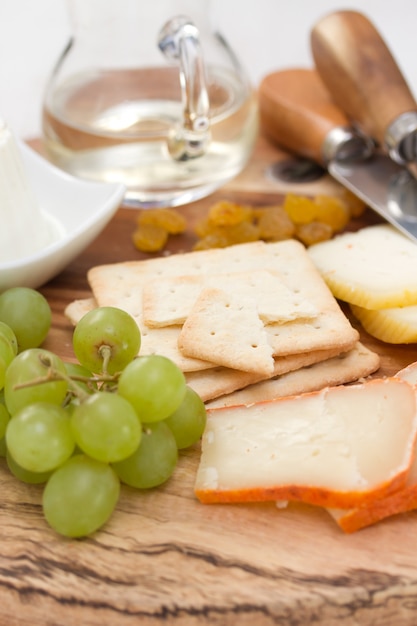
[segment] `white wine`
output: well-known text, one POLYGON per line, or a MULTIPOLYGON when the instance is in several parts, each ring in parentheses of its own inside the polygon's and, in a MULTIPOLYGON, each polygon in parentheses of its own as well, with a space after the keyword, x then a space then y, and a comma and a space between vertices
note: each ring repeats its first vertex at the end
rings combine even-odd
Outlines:
POLYGON ((74 77, 61 85, 52 96, 46 98, 43 115, 43 128, 45 144, 50 159, 61 168, 81 178, 124 183, 127 188, 126 202, 140 206, 174 206, 203 197, 239 173, 248 160, 256 137, 258 125, 257 98, 249 86, 238 81, 234 75, 225 71, 208 74, 208 91, 210 102, 210 138, 204 155, 192 159, 177 160, 170 155, 169 143, 182 123, 183 111, 178 74, 173 68, 151 68, 134 70, 97 72, 74 77))

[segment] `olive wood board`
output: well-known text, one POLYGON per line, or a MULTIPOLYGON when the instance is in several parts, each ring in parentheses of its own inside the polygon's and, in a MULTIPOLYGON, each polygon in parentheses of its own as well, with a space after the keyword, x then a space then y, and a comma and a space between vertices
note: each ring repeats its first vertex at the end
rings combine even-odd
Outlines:
MULTIPOLYGON (((359 625, 398 626, 417 623, 417 512, 399 515, 351 535, 345 535, 323 509, 297 504, 279 510, 274 503, 239 505, 201 505, 195 498, 192 487, 199 458, 199 445, 181 454, 175 475, 162 487, 142 493, 122 486, 120 502, 110 521, 92 537, 80 540, 65 539, 55 534, 42 519, 41 488, 17 482, 0 462, 0 626, 154 626, 164 624, 187 626, 254 626, 359 625)), ((85 274, 92 265, 144 258, 130 243, 137 211, 122 207, 100 236, 67 269, 41 289, 53 309, 53 326, 44 345, 66 359, 73 359, 71 326, 63 314, 67 303, 90 294, 85 274)), ((261 205, 279 202, 287 189, 266 175, 269 165, 288 157, 261 138, 244 173, 212 196, 181 208, 190 226, 188 232, 169 241, 168 252, 188 251, 193 243, 192 225, 216 199, 229 199, 261 205)), ((360 329, 362 342, 382 355, 379 375, 391 374, 417 358, 416 346, 390 346, 373 339, 360 329)), ((380 220, 369 210, 348 228, 357 228, 380 220)), ((327 176, 313 184, 314 192, 333 190, 334 184, 327 176)), ((290 189, 298 193, 312 193, 312 185, 292 184, 290 189)))

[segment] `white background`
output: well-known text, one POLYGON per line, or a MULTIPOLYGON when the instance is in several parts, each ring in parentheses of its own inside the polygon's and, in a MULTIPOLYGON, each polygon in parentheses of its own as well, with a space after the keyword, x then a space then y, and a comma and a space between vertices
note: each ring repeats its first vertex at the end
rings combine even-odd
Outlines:
MULTIPOLYGON (((417 93, 417 44, 416 40, 417 4, 414 0, 368 0, 339 2, 332 0, 214 0, 220 29, 245 66, 254 84, 258 84, 261 78, 268 72, 291 66, 307 66, 312 64, 309 46, 309 32, 315 22, 329 12, 340 9, 353 8, 365 13, 379 29, 389 46, 414 92, 417 93)), ((66 0, 0 0, 0 114, 19 136, 27 138, 40 135, 40 114, 44 87, 54 64, 69 38, 71 30, 67 10, 66 0)), ((137 0, 146 12, 149 0, 137 0)), ((149 1, 155 4, 158 0, 149 1)))

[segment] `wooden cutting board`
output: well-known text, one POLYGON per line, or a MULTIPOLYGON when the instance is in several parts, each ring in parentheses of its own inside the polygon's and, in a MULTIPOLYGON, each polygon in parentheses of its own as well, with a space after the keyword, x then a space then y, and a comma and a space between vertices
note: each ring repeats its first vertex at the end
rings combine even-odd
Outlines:
MULTIPOLYGON (((400 515, 352 535, 344 535, 324 510, 296 504, 280 511, 273 503, 242 505, 200 505, 193 496, 193 484, 200 451, 197 447, 182 454, 175 476, 163 487, 143 493, 123 487, 119 504, 109 523, 92 537, 84 540, 67 540, 53 533, 41 516, 41 488, 18 483, 0 464, 0 626, 153 626, 161 624, 188 626, 212 625, 221 626, 357 625, 388 626, 415 625, 417 618, 417 513, 400 515)), ((137 212, 122 208, 97 240, 66 270, 42 289, 53 309, 53 327, 44 346, 67 358, 73 358, 71 343, 72 329, 64 315, 65 306, 72 300, 90 295, 85 273, 92 265, 142 258, 130 242, 137 212)), ((270 177, 270 165, 288 157, 261 138, 250 163, 243 174, 215 195, 182 208, 191 228, 186 234, 170 241, 169 251, 189 250, 194 240, 191 227, 216 199, 226 198, 259 204, 279 201, 286 190, 307 194, 333 190, 335 183, 327 177, 315 183, 299 185, 281 183, 270 177)), ((360 332, 364 343, 382 355, 381 374, 391 374, 417 358, 416 346, 387 346, 360 332)), ((379 220, 370 210, 352 229, 379 220)))

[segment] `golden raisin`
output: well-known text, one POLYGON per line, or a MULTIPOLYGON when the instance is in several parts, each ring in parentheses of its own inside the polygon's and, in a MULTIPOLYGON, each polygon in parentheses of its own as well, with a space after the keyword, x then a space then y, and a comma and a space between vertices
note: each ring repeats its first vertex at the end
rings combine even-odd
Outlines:
POLYGON ((259 227, 259 238, 268 241, 278 241, 288 239, 293 237, 295 232, 295 226, 285 210, 279 206, 272 206, 270 207, 263 207, 257 210, 256 214, 258 227, 259 227))
POLYGON ((231 245, 230 241, 227 236, 220 233, 211 233, 200 239, 193 245, 193 250, 203 250, 215 248, 223 248, 227 247, 231 245))
POLYGON ((187 225, 184 216, 174 209, 168 208, 158 208, 154 209, 148 209, 141 212, 137 220, 138 225, 152 225, 162 227, 170 234, 179 234, 185 231, 187 225))
POLYGON ((133 233, 132 238, 135 247, 139 250, 145 252, 156 252, 163 249, 167 242, 169 233, 166 229, 160 226, 152 224, 142 224, 137 227, 133 233))
POLYGON ((251 222, 245 221, 241 223, 227 228, 227 237, 231 244, 250 242, 259 240, 259 227, 251 222))
POLYGON ((316 220, 328 224, 332 229, 335 232, 342 230, 348 223, 350 218, 350 213, 347 204, 341 199, 336 197, 321 195, 319 195, 314 198, 314 202, 317 208, 316 220))
POLYGON ((284 208, 291 220, 296 224, 306 224, 313 221, 316 217, 316 210, 317 208, 313 200, 306 197, 289 193, 286 196, 284 202, 284 208))
POLYGON ((218 227, 214 224, 206 217, 198 222, 197 223, 194 229, 194 231, 198 237, 202 238, 214 232, 218 227))
POLYGON ((341 199, 347 204, 351 217, 360 217, 364 212, 367 207, 366 203, 364 202, 349 190, 344 188, 341 194, 341 199))
POLYGON ((333 233, 331 226, 322 222, 313 221, 307 224, 301 224, 297 226, 296 231, 296 236, 305 246, 309 246, 316 243, 330 239, 333 233))
POLYGON ((242 222, 242 223, 230 226, 220 226, 214 227, 208 232, 195 244, 194 249, 206 249, 212 247, 225 247, 236 244, 257 241, 259 238, 259 227, 251 222, 242 222))
POLYGON ((208 217, 213 224, 221 226, 230 225, 235 225, 245 221, 251 220, 252 216, 252 207, 228 201, 220 201, 211 206, 208 217))

